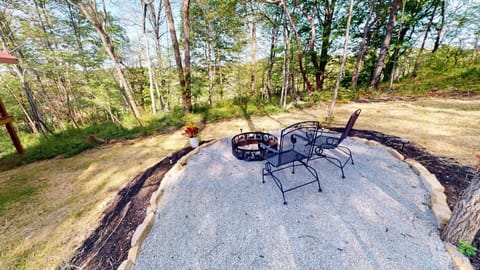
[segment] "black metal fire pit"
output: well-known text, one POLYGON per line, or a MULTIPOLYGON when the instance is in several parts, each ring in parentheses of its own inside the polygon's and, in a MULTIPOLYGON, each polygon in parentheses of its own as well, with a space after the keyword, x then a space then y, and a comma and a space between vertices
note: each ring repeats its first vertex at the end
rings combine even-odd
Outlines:
POLYGON ((278 138, 271 134, 262 132, 247 132, 236 135, 232 139, 232 152, 235 157, 241 160, 254 161, 263 160, 265 155, 272 153, 278 148, 278 138))

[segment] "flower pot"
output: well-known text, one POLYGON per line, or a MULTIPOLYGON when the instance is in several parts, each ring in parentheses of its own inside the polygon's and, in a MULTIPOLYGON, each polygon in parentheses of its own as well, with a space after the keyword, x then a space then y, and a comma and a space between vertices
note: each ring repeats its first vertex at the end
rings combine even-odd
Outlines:
POLYGON ((195 148, 199 146, 199 138, 197 137, 191 137, 193 138, 189 138, 189 141, 192 148, 195 148))

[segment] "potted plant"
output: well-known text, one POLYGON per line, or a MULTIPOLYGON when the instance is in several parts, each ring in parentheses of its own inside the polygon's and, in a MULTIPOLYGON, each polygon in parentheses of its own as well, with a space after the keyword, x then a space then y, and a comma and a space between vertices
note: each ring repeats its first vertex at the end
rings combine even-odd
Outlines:
POLYGON ((184 135, 189 138, 190 144, 193 148, 198 147, 199 145, 199 129, 196 125, 191 122, 188 122, 184 129, 184 135))

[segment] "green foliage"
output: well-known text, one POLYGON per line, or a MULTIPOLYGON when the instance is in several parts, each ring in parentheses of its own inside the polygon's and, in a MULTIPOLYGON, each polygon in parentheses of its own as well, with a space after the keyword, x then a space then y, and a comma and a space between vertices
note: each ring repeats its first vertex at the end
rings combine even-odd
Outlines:
POLYGON ((461 239, 458 242, 457 247, 458 245, 458 251, 463 254, 467 256, 474 256, 476 255, 478 250, 470 243, 468 241, 461 239))
MULTIPOLYGON (((144 127, 138 126, 133 126, 130 128, 125 128, 126 124, 122 126, 109 122, 87 126, 81 129, 77 129, 72 127, 45 137, 38 135, 27 134, 22 132, 19 135, 26 152, 23 156, 19 157, 15 152, 12 144, 6 132, 0 132, 0 149, 4 149, 0 154, 0 158, 2 158, 2 166, 0 166, 0 170, 7 169, 26 164, 39 160, 47 159, 59 156, 68 157, 79 153, 85 150, 98 146, 99 142, 92 140, 90 136, 94 136, 103 140, 120 139, 131 139, 152 134, 166 130, 169 127, 179 127, 184 124, 183 113, 180 108, 169 114, 163 114, 146 119, 144 127)), ((134 121, 126 118, 126 122, 134 121)))
MULTIPOLYGON (((411 69, 405 69, 401 75, 399 80, 394 82, 392 91, 387 94, 384 90, 388 89, 388 82, 379 85, 380 93, 391 95, 398 95, 416 97, 428 95, 453 96, 467 96, 480 94, 480 66, 479 57, 472 58, 472 52, 468 50, 447 46, 443 46, 435 53, 425 51, 419 60, 419 65, 415 76, 412 76, 411 69)), ((401 67, 406 62, 407 64, 413 60, 410 58, 417 54, 417 51, 412 51, 410 56, 402 58, 398 66, 401 67)), ((370 90, 367 94, 372 94, 370 90)), ((361 92, 366 90, 360 89, 361 92)))
POLYGON ((225 99, 216 103, 213 107, 206 103, 197 103, 194 107, 194 114, 198 120, 200 114, 204 122, 211 122, 223 119, 227 119, 235 117, 242 117, 248 119, 253 115, 265 115, 282 111, 282 109, 272 102, 267 100, 245 97, 237 97, 233 99, 225 99))

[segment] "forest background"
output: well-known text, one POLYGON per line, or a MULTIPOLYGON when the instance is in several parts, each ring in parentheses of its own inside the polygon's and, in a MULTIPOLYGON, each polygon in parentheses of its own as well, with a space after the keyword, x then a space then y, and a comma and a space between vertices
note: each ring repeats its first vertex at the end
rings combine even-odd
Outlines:
MULTIPOLYGON (((23 143, 29 148, 22 162, 64 154, 71 155, 95 145, 96 141, 85 142, 85 137, 91 135, 106 139, 118 137, 128 138, 160 131, 170 126, 180 126, 190 120, 210 121, 221 118, 281 110, 292 104, 311 104, 324 100, 348 100, 398 94, 420 96, 432 91, 478 93, 478 39, 480 35, 480 3, 476 1, 401 1, 354 1, 348 36, 346 32, 349 13, 349 2, 336 0, 317 1, 190 0, 176 1, 86 1, 33 0, 29 1, 1 1, 0 28, 1 48, 19 58, 20 64, 0 67, 0 94, 10 114, 16 117, 15 123, 23 143), (345 66, 338 76, 344 46, 345 66), (406 82, 401 88, 395 84, 406 82)), ((5 130, 1 129, 0 157, 13 155, 14 151, 5 130)))
MULTIPOLYGON (((19 59, 19 65, 0 65, 0 96, 10 114, 15 116, 15 127, 27 152, 22 156, 17 155, 5 129, 0 127, 0 172, 38 160, 60 156, 71 156, 85 150, 116 139, 129 139, 178 128, 190 121, 200 124, 226 118, 239 117, 250 119, 252 115, 288 111, 292 106, 299 107, 338 101, 389 99, 395 97, 409 98, 434 95, 456 97, 474 96, 480 93, 480 62, 478 54, 480 31, 480 1, 411 1, 401 0, 379 1, 374 0, 356 1, 315 0, 301 1, 273 0, 185 0, 179 1, 151 0, 128 1, 124 0, 39 0, 17 1, 0 1, 0 49, 7 51, 19 59)), ((0 185, 0 214, 4 217, 22 217, 27 233, 35 227, 18 211, 31 212, 30 208, 17 207, 40 192, 27 184, 38 180, 28 177, 16 176, 0 185)), ((29 268, 28 264, 35 265, 31 258, 53 253, 18 247, 14 233, 5 233, 11 240, 0 254, 13 269, 29 268)), ((48 213, 61 218, 59 203, 52 198, 58 197, 61 190, 53 185, 54 178, 40 182, 43 194, 50 187, 53 195, 47 198, 49 204, 33 200, 35 210, 43 216, 48 213)), ((87 200, 94 196, 90 194, 79 199, 68 197, 68 209, 63 211, 76 218, 83 218, 89 206, 87 200)), ((6 218, 2 220, 2 229, 20 226, 6 218)), ((56 265, 69 258, 55 258, 56 265)), ((60 169, 68 172, 70 164, 65 164, 60 169)), ((332 121, 334 116, 332 108, 328 121, 332 121)), ((126 180, 118 176, 118 183, 126 180)))

